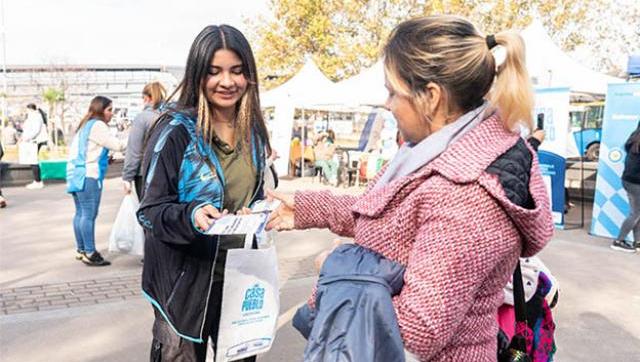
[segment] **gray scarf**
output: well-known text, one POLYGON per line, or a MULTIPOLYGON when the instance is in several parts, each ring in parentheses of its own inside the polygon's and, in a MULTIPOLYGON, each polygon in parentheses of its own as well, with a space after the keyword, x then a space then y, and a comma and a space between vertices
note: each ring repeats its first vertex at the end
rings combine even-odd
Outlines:
POLYGON ((448 147, 481 122, 486 118, 485 114, 490 106, 486 100, 481 106, 466 113, 452 123, 447 125, 438 131, 430 135, 417 144, 409 144, 408 142, 402 145, 375 186, 374 190, 382 187, 396 179, 409 175, 426 165, 445 151, 448 147))

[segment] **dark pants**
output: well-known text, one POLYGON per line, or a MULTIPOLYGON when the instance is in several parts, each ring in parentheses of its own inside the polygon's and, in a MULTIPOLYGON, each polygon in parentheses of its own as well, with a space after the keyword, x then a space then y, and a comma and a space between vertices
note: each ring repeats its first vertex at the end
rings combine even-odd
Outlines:
MULTIPOLYGON (((221 299, 223 282, 214 282, 212 290, 212 296, 209 307, 214 309, 215 311, 213 320, 207 322, 205 329, 210 332, 203 336, 204 343, 197 343, 189 341, 178 336, 160 314, 154 309, 155 315, 155 319, 153 327, 153 339, 151 348, 150 359, 151 362, 203 362, 206 360, 207 348, 207 343, 210 337, 212 339, 215 354, 218 328, 220 317, 221 299)), ((256 357, 254 356, 237 361, 256 362, 256 357)))
MULTIPOLYGON (((154 309, 155 315, 155 319, 153 327, 153 339, 151 348, 150 359, 151 362, 167 362, 171 361, 198 362, 202 362, 206 361, 207 343, 210 337, 214 345, 214 353, 216 350, 217 337, 220 318, 221 306, 224 278, 224 267, 226 263, 226 255, 228 249, 242 247, 244 244, 244 237, 239 237, 235 235, 229 235, 220 239, 220 245, 214 268, 214 280, 209 301, 209 309, 205 324, 203 339, 206 343, 195 343, 182 338, 177 335, 156 309, 154 309)), ((255 362, 257 357, 253 356, 237 361, 251 362, 255 362)))
POLYGON ((630 213, 621 226, 618 240, 624 240, 629 233, 633 230, 633 239, 635 243, 640 242, 640 184, 631 183, 623 180, 623 186, 627 193, 630 207, 630 213))
POLYGON ((101 198, 102 186, 102 182, 92 178, 86 178, 83 191, 72 193, 76 210, 73 221, 73 225, 77 250, 91 255, 95 250, 95 221, 97 217, 101 198))
MULTIPOLYGON (((41 182, 41 173, 40 168, 38 164, 34 164, 36 165, 31 165, 34 181, 39 182, 41 182)), ((40 148, 47 144, 46 143, 46 142, 42 143, 38 143, 37 149, 39 154, 40 148)))

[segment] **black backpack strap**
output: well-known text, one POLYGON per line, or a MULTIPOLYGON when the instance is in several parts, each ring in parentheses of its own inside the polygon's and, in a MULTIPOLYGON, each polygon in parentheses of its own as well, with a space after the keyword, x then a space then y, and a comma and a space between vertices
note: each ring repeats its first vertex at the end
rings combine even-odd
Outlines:
POLYGON ((517 322, 522 322, 527 323, 526 309, 526 305, 524 289, 520 262, 519 259, 513 275, 513 282, 514 304, 515 314, 517 322))
MULTIPOLYGON (((520 263, 519 259, 513 275, 514 306, 516 321, 516 331, 518 323, 524 323, 525 328, 527 328, 526 304, 525 299, 523 282, 520 263)), ((516 332, 513 337, 510 344, 509 349, 518 351, 522 353, 525 357, 527 353, 526 341, 527 339, 527 330, 525 329, 524 335, 521 333, 516 332)), ((524 359, 521 361, 530 361, 530 359, 524 359)))

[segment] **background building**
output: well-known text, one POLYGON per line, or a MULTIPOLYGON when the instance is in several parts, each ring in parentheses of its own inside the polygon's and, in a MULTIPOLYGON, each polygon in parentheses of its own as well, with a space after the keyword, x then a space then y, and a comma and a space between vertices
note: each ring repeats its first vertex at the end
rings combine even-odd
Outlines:
POLYGON ((5 75, 7 84, 6 93, 8 120, 20 123, 24 115, 26 103, 35 103, 47 113, 49 118, 56 127, 67 134, 85 113, 91 99, 98 94, 113 99, 116 122, 120 122, 134 117, 142 108, 141 92, 145 84, 152 81, 160 81, 170 93, 175 89, 183 72, 183 68, 151 65, 16 65, 8 67, 5 75))

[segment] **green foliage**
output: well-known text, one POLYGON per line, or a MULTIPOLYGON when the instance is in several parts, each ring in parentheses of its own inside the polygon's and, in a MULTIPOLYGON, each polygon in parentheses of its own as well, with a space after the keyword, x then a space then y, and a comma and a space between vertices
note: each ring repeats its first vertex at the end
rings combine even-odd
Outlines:
POLYGON ((42 95, 44 100, 51 106, 52 106, 59 102, 63 102, 65 99, 65 95, 63 91, 59 89, 53 88, 48 88, 44 90, 42 95))
MULTIPOLYGON (((596 38, 589 29, 593 28, 595 18, 605 10, 611 17, 625 17, 625 10, 619 6, 619 11, 613 10, 613 0, 454 0, 377 0, 373 1, 359 0, 269 0, 273 18, 261 18, 252 25, 251 39, 256 51, 260 75, 264 86, 270 88, 284 82, 302 66, 305 55, 310 54, 323 72, 333 80, 343 79, 359 72, 362 67, 368 66, 377 60, 386 39, 393 27, 403 20, 418 16, 440 14, 456 14, 467 18, 478 27, 480 31, 487 34, 509 29, 521 29, 527 26, 535 16, 539 17, 556 42, 564 49, 571 50, 585 42, 591 46, 596 38)), ((616 33, 610 28, 621 27, 611 20, 607 19, 609 34, 616 33)), ((634 0, 619 0, 626 2, 640 11, 634 0)), ((603 51, 597 56, 604 58, 610 56, 609 52, 603 51)))

